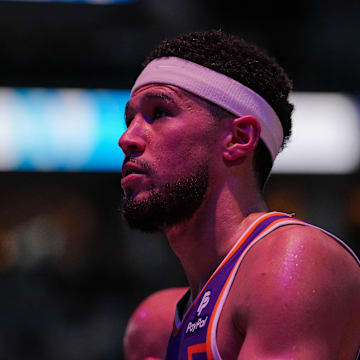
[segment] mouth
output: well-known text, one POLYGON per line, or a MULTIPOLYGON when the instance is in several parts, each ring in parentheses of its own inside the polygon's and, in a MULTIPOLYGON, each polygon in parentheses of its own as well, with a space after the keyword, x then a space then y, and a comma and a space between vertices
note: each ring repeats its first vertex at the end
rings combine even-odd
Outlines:
POLYGON ((146 173, 144 171, 135 169, 127 169, 123 172, 122 179, 122 183, 128 182, 129 180, 138 178, 141 175, 146 175, 146 173))
POLYGON ((146 178, 146 173, 132 170, 133 171, 129 171, 125 172, 121 180, 121 186, 124 192, 126 198, 134 198, 137 193, 142 191, 143 190, 147 187, 146 184, 147 183, 146 178))
POLYGON ((142 165, 141 167, 140 164, 137 164, 129 161, 123 165, 122 172, 122 177, 124 178, 131 175, 138 175, 145 174, 146 172, 142 165))
POLYGON ((145 185, 148 173, 146 166, 138 161, 134 161, 130 160, 124 162, 122 169, 122 173, 121 186, 125 192, 134 191, 137 189, 143 188, 145 185))
POLYGON ((131 169, 126 170, 123 174, 123 178, 124 178, 130 175, 134 174, 139 175, 143 175, 144 173, 143 171, 131 169))
POLYGON ((131 188, 139 186, 140 185, 143 178, 146 174, 144 170, 139 168, 132 165, 127 165, 129 166, 124 166, 122 173, 122 175, 121 184, 124 189, 127 188, 131 188))

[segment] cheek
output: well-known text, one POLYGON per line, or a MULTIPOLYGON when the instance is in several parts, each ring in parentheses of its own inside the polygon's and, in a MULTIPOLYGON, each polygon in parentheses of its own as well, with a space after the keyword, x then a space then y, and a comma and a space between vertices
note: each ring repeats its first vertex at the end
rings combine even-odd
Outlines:
POLYGON ((197 124, 193 122, 189 123, 188 119, 178 119, 170 124, 169 121, 166 125, 159 123, 159 129, 155 128, 154 135, 161 134, 159 137, 154 136, 148 144, 152 159, 160 174, 164 175, 169 175, 174 174, 175 176, 192 170, 195 166, 211 161, 216 147, 215 143, 218 136, 218 129, 210 125, 206 121, 198 118, 197 124))
POLYGON ((154 164, 160 177, 172 177, 176 178, 190 173, 199 165, 209 162, 211 152, 207 146, 198 141, 193 141, 190 139, 183 140, 175 139, 170 142, 168 138, 158 150, 157 148, 154 164))

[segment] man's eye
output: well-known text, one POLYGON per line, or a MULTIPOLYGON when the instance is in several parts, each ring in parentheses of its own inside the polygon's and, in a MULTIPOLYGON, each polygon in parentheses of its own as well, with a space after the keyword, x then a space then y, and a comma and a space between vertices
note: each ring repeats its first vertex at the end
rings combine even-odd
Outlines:
POLYGON ((152 118, 155 119, 162 118, 160 117, 168 116, 168 112, 161 108, 155 108, 153 114, 152 118))

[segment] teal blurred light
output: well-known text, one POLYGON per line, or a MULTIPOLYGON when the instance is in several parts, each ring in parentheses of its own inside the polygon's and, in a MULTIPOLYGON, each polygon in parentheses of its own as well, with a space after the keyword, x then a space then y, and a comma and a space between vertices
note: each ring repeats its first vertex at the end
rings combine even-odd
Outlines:
MULTIPOLYGON (((120 172, 124 155, 118 146, 118 140, 126 128, 124 118, 125 105, 131 95, 128 90, 16 88, 0 88, 0 170, 7 171, 71 171, 120 172)), ((345 94, 337 93, 293 93, 290 100, 296 105, 293 120, 293 136, 284 152, 279 155, 274 164, 273 173, 348 174, 357 171, 360 161, 360 124, 359 99, 345 94)))
POLYGON ((1 88, 0 93, 0 165, 0 170, 11 171, 120 171, 123 159, 123 155, 117 144, 119 138, 125 129, 124 110, 130 94, 129 90, 89 90, 77 89, 1 88))

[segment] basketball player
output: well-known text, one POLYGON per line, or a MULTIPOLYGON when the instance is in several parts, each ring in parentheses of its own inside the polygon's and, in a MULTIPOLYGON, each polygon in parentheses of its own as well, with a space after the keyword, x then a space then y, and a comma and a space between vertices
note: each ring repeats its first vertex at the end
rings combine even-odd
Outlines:
POLYGON ((291 85, 286 74, 276 61, 254 46, 221 31, 208 31, 183 35, 171 41, 164 41, 153 51, 133 87, 126 111, 127 130, 118 142, 125 155, 122 173, 122 186, 125 195, 123 214, 131 226, 146 231, 164 231, 175 254, 181 261, 189 283, 189 289, 170 289, 156 293, 142 303, 131 318, 125 338, 126 359, 174 359, 309 360, 356 359, 360 342, 360 262, 350 248, 337 238, 323 230, 283 213, 268 212, 263 197, 263 189, 276 156, 284 146, 290 134, 292 106, 287 100, 291 85))

